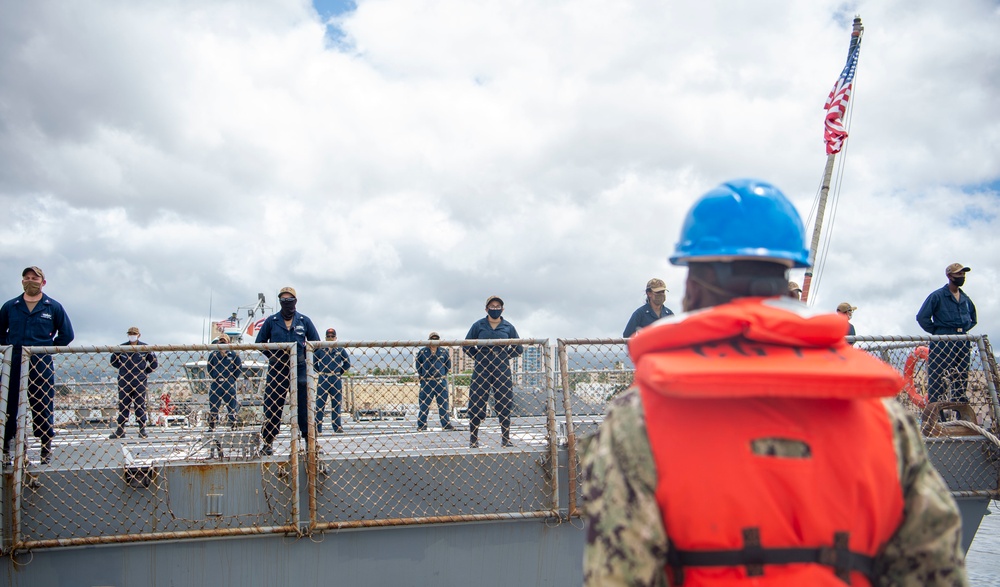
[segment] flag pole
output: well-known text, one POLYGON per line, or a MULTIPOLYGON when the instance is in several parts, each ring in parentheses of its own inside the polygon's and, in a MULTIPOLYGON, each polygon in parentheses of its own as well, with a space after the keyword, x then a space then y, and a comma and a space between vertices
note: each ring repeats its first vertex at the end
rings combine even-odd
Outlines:
POLYGON ((813 265, 806 269, 802 288, 801 301, 807 303, 817 262, 819 244, 836 156, 842 148, 847 135, 842 119, 847 107, 850 95, 850 91, 857 63, 861 39, 864 29, 860 16, 855 16, 853 24, 847 62, 831 93, 826 106, 827 110, 825 135, 827 146, 827 159, 820 191, 815 221, 810 246, 810 258, 813 265))
POLYGON ((810 253, 809 258, 815 264, 807 268, 804 277, 801 296, 801 301, 807 304, 810 291, 817 254, 823 221, 825 216, 825 212, 834 165, 836 157, 836 152, 828 155, 822 183, 820 190, 819 202, 810 246, 810 253))

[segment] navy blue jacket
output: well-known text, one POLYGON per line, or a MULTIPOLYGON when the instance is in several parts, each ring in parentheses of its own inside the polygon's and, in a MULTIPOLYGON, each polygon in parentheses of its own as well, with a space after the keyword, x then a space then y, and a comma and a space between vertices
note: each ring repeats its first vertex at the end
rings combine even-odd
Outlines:
MULTIPOLYGON (((495 329, 490 326, 488 317, 484 317, 473 324, 466 336, 466 340, 481 339, 515 339, 520 338, 514 326, 503 317, 495 329)), ((487 359, 491 362, 508 360, 523 353, 523 345, 512 345, 508 346, 467 346, 463 347, 464 352, 478 362, 487 359)))
POLYGON ((22 295, 10 300, 0 306, 0 345, 27 346, 67 346, 74 338, 74 332, 69 318, 61 305, 55 300, 43 293, 42 297, 30 313, 22 295))
POLYGON ((452 367, 450 355, 447 349, 439 347, 433 350, 429 347, 424 347, 418 351, 416 358, 416 367, 418 375, 421 379, 434 379, 446 376, 452 367))
MULTIPOLYGON (((257 334, 255 343, 280 343, 297 342, 296 356, 299 380, 305 377, 305 341, 320 341, 318 332, 310 318, 295 311, 290 329, 286 328, 284 319, 279 312, 272 315, 266 319, 257 334)), ((265 356, 271 359, 276 359, 273 355, 274 351, 264 351, 265 356)))
POLYGON ((313 354, 314 360, 314 367, 317 373, 321 375, 333 375, 340 376, 350 368, 351 364, 349 356, 345 348, 339 347, 321 347, 315 349, 313 354))
POLYGON ((660 319, 667 316, 673 315, 672 311, 664 305, 661 308, 661 316, 657 316, 649 302, 635 310, 629 320, 623 332, 623 337, 628 338, 635 334, 637 330, 648 326, 660 319))
POLYGON ((227 351, 219 350, 210 353, 207 365, 208 376, 215 382, 224 383, 236 380, 239 376, 242 363, 242 359, 237 352, 230 350, 227 351))
MULTIPOLYGON (((110 364, 118 370, 118 379, 119 387, 142 391, 146 390, 147 375, 155 370, 158 366, 158 361, 154 352, 132 352, 124 353, 116 352, 111 355, 110 364)), ((119 344, 119 346, 127 347, 131 344, 127 341, 119 344)), ((144 342, 138 341, 135 345, 146 346, 144 342)))
POLYGON ((971 299, 959 287, 959 300, 956 301, 947 284, 943 287, 934 291, 926 298, 916 316, 916 320, 922 329, 931 334, 945 335, 950 334, 964 334, 971 330, 977 323, 977 316, 976 309, 971 299))

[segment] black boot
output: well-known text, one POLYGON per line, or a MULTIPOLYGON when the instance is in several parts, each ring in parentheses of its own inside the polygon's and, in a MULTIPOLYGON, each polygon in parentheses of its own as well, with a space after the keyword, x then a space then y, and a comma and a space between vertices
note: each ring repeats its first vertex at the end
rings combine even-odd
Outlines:
POLYGON ((478 437, 479 425, 470 423, 470 448, 479 448, 478 437))
POLYGON ((109 435, 109 439, 120 439, 124 437, 125 433, 123 427, 119 426, 109 435))
POLYGON ((42 441, 41 452, 41 463, 44 465, 50 464, 52 451, 51 446, 51 438, 47 438, 42 441))

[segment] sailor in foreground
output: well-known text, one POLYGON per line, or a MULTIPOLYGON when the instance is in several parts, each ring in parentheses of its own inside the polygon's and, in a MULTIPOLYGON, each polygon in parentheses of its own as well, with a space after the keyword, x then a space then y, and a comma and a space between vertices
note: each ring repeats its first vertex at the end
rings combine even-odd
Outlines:
MULTIPOLYGON (((70 319, 61 304, 42 291, 47 282, 41 267, 31 266, 22 270, 22 285, 23 293, 0 306, 0 346, 9 345, 13 346, 9 368, 8 389, 0 388, 0 393, 7 396, 6 424, 3 441, 3 465, 11 464, 15 447, 13 441, 18 428, 22 353, 23 346, 67 346, 74 340, 74 332, 70 319)), ((32 417, 32 432, 41 442, 41 464, 49 464, 52 457, 52 441, 55 434, 54 422, 55 374, 52 353, 31 354, 29 362, 28 388, 26 394, 32 417)))
POLYGON ((896 370, 845 343, 846 317, 835 313, 817 314, 788 298, 787 270, 810 266, 800 216, 776 187, 758 180, 735 180, 709 191, 689 210, 671 263, 689 266, 682 314, 644 329, 629 341, 629 351, 635 366, 635 387, 614 400, 597 434, 586 441, 583 454, 585 511, 589 524, 583 566, 586 585, 886 585, 959 586, 968 584, 961 547, 959 511, 943 480, 932 467, 913 418, 893 398, 904 384, 896 370))
POLYGON ((300 434, 307 442, 309 433, 308 418, 310 407, 307 400, 306 359, 305 341, 319 341, 319 334, 309 316, 296 312, 297 298, 295 288, 283 286, 278 295, 280 310, 266 319, 257 334, 255 343, 296 343, 296 365, 292 368, 287 352, 263 350, 269 361, 263 405, 264 421, 261 432, 262 442, 260 453, 265 456, 273 455, 273 441, 279 433, 283 409, 290 389, 290 371, 296 374, 297 419, 300 434))

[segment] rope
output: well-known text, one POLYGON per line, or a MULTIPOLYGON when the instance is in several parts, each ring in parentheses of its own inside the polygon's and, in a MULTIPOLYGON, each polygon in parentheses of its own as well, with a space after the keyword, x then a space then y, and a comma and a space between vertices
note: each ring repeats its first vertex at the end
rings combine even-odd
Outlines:
POLYGON ((1000 440, 994 435, 987 430, 974 423, 964 420, 956 420, 948 423, 952 425, 959 425, 970 429, 980 434, 992 442, 996 446, 1000 449, 1000 440))

